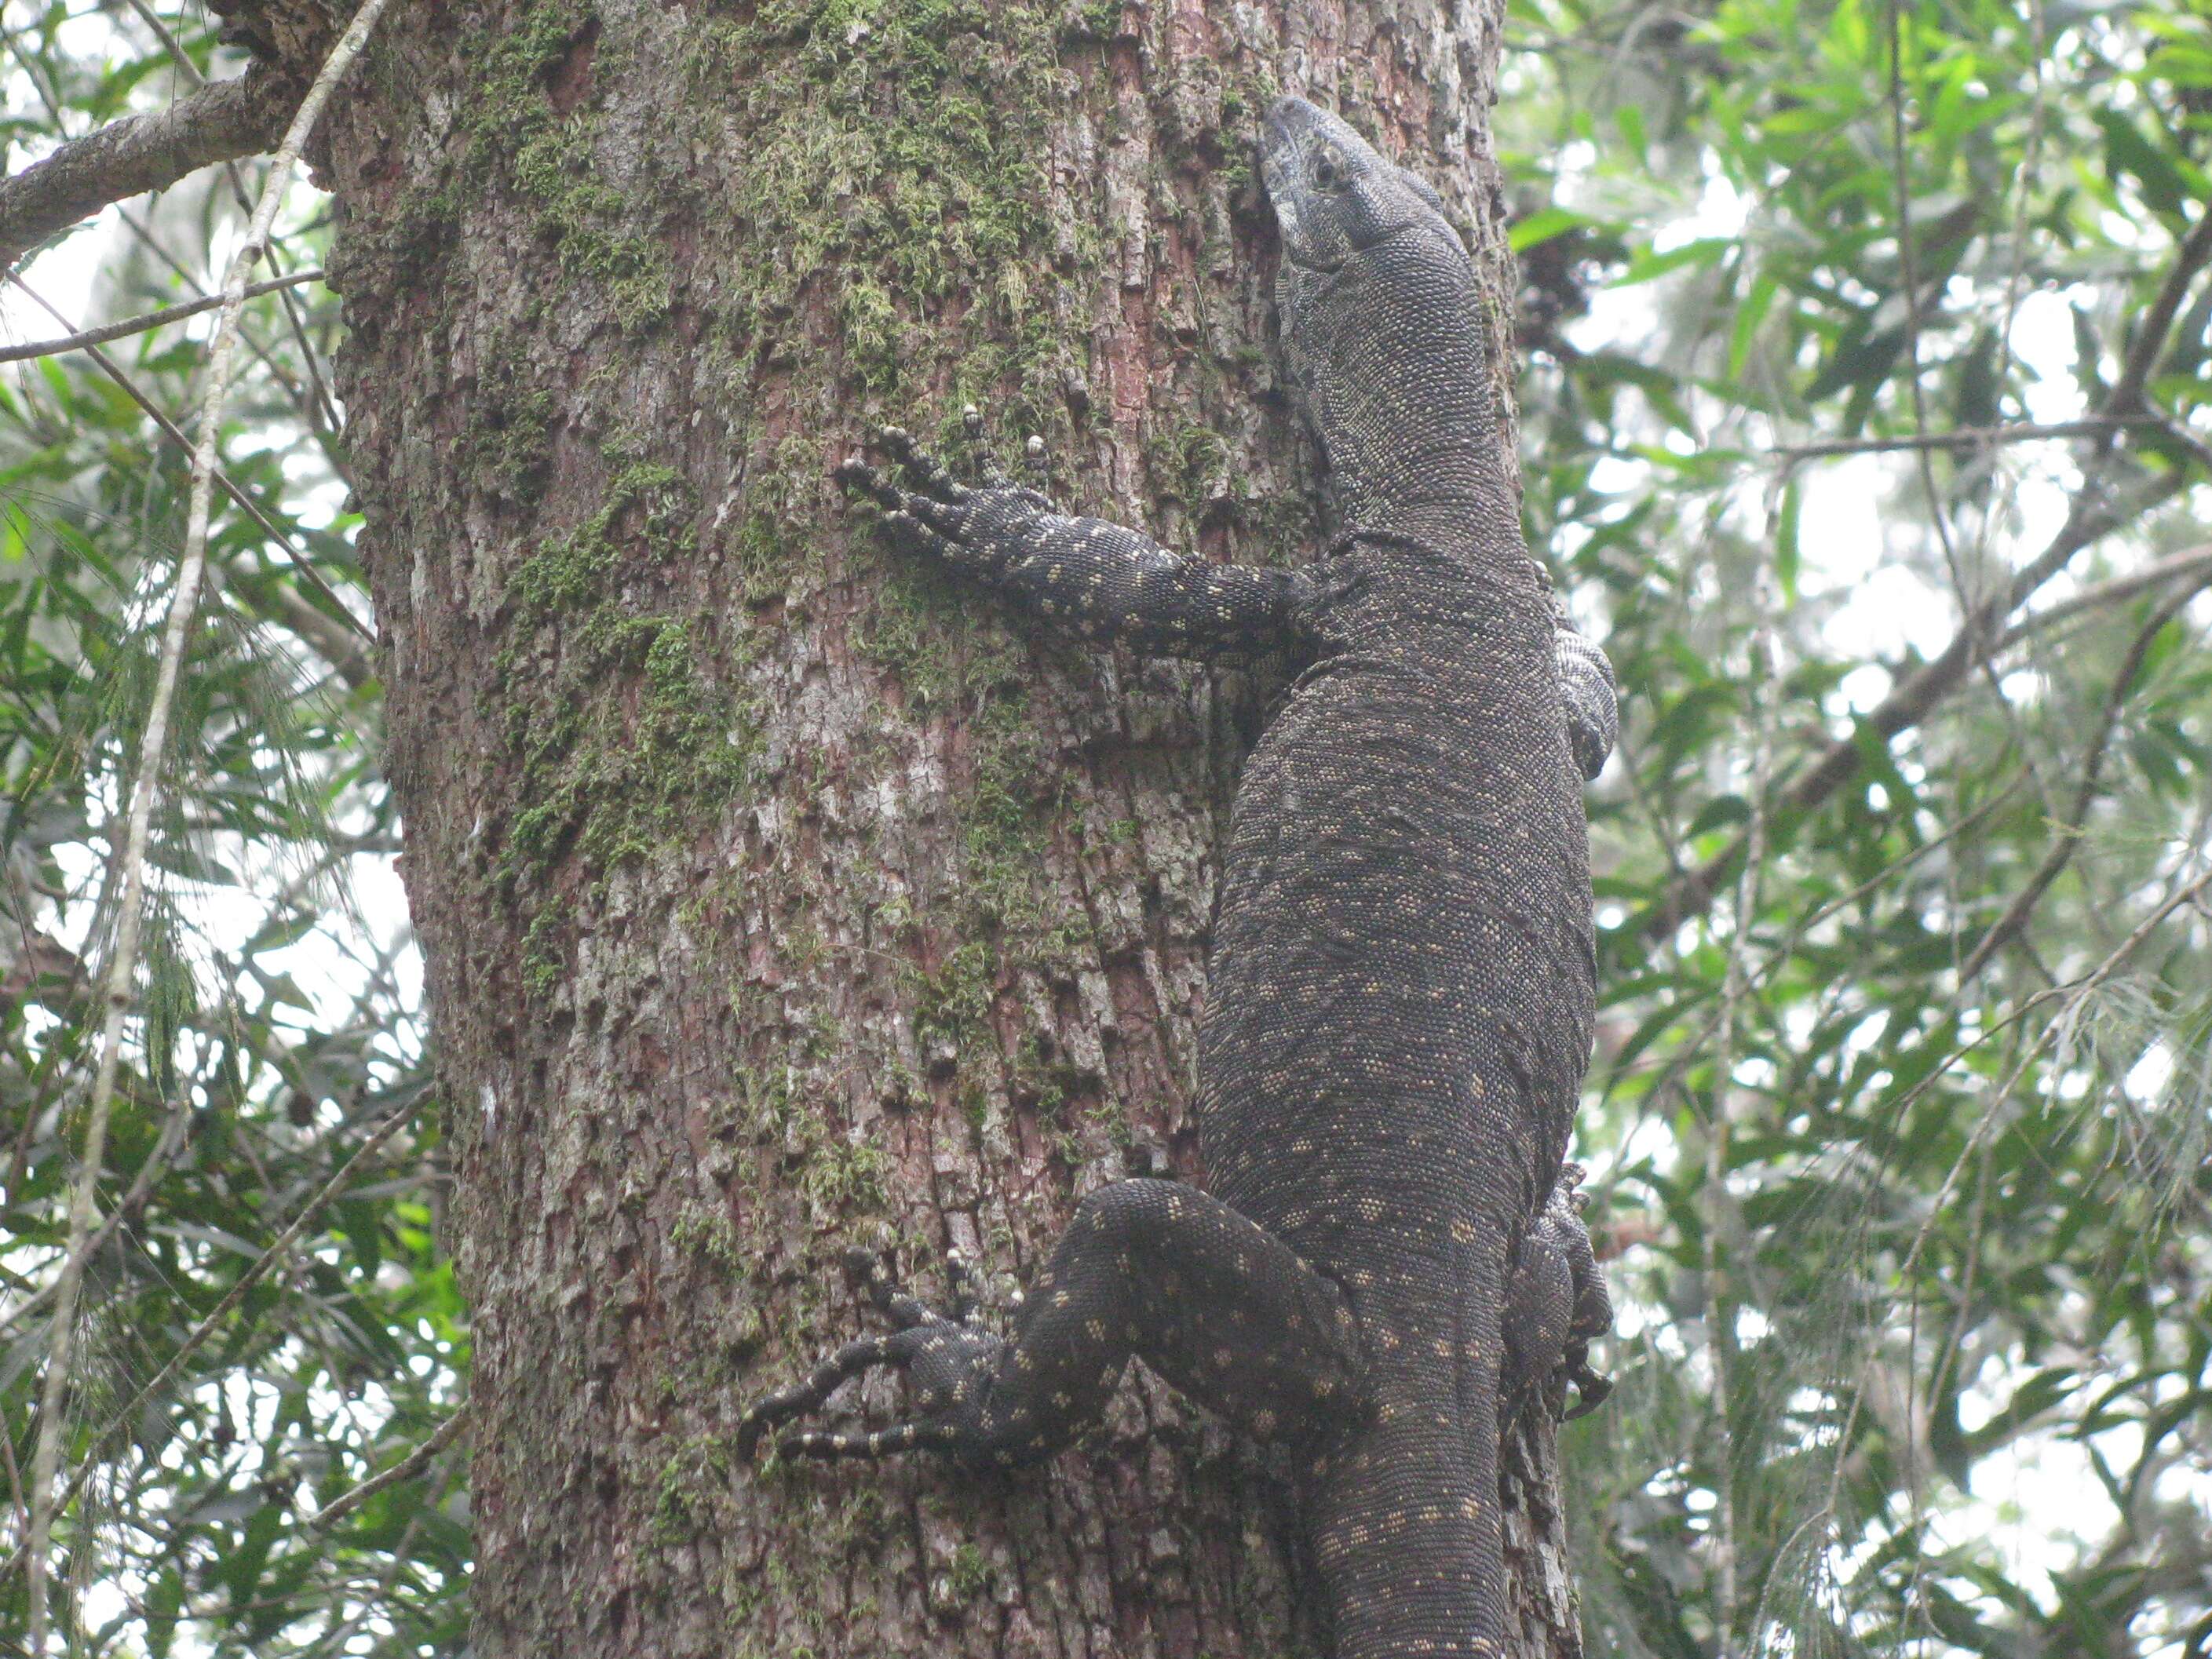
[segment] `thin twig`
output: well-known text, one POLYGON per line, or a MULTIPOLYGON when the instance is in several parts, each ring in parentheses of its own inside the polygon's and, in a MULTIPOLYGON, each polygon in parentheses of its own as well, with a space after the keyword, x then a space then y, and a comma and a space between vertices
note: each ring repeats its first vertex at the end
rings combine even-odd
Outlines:
MULTIPOLYGON (((224 302, 219 295, 185 302, 59 338, 15 344, 0 344, 0 363, 61 354, 100 344, 124 337, 146 331, 214 309, 224 302)), ((251 298, 323 278, 324 271, 319 266, 248 285, 245 297, 251 298)))
POLYGON ((430 1437, 393 1465, 364 1482, 345 1492, 306 1522, 305 1526, 308 1532, 322 1532, 373 1496, 394 1485, 412 1478, 452 1442, 466 1423, 471 1403, 465 1399, 430 1437))
MULTIPOLYGON (((116 210, 118 220, 148 253, 161 262, 195 295, 204 295, 191 270, 176 258, 145 222, 125 207, 118 206, 116 210)), ((252 330, 241 325, 241 339, 289 398, 301 404, 307 422, 313 426, 314 416, 304 401, 305 392, 276 352, 262 343, 252 330)), ((326 460, 335 453, 332 446, 325 445, 326 460)))
POLYGON ((2055 826, 2052 846, 1996 923, 1983 935, 1958 971, 1961 983, 1972 979, 1991 957, 2024 928, 2045 892, 2074 857, 2098 793, 2104 762, 2118 725, 2124 705, 2155 637, 2212 578, 2212 570, 2207 570, 2193 583, 2160 605, 2137 634, 2113 678, 2097 731, 2085 759, 2071 811, 2064 822, 2055 826))
POLYGON ((145 0, 125 0, 130 8, 153 34, 191 87, 196 89, 205 84, 205 77, 174 34, 145 0))
POLYGON ((1992 651, 1998 655, 2058 623, 2091 610, 2123 601, 2169 580, 2212 573, 2212 544, 2206 544, 2172 556, 2123 576, 2090 586, 2016 623, 1997 641, 1992 651))
POLYGON ((12 1511, 16 1523, 18 1538, 27 1537, 29 1525, 21 1473, 14 1449, 12 1428, 0 1425, 0 1454, 3 1454, 9 1483, 12 1511))
POLYGON ((1705 1146, 1704 1199, 1710 1210, 1705 1219, 1702 1255, 1707 1343, 1714 1378, 1719 1449, 1715 1480, 1716 1659, 1732 1659, 1739 1594, 1739 1556, 1735 1497, 1735 1304, 1723 1261, 1723 1234, 1731 1243, 1740 1235, 1740 1221, 1727 1181, 1732 1123, 1729 1105, 1752 930, 1758 908, 1766 840, 1765 817, 1775 734, 1777 663, 1768 572, 1762 567, 1755 583, 1756 613, 1750 641, 1751 690, 1756 701, 1747 858, 1739 874, 1724 972, 1705 1146))
MULTIPOLYGON (((1905 352, 1914 435, 1924 439, 1931 434, 1923 372, 1917 254, 1911 217, 1911 191, 1904 64, 1905 35, 1900 0, 1889 0, 1887 8, 1892 177, 1902 284, 1906 302, 1905 352)), ((1962 617, 1980 630, 1972 641, 1972 654, 1996 705, 2019 742, 2027 774, 2043 796, 2046 810, 2055 815, 2056 805, 1985 643, 2004 618, 1989 610, 1962 560, 1951 526, 1947 500, 1937 482, 1935 449, 1924 443, 1913 449, 1914 463, 1944 567, 1962 617)), ((1909 1471, 1916 1507, 1919 1502, 1917 1467, 1909 1471)))
POLYGON ((334 88, 360 52, 387 0, 365 0, 293 117, 272 165, 267 185, 225 280, 223 305, 210 346, 198 446, 193 456, 186 538, 165 625, 161 656, 133 785, 125 854, 124 885, 107 981, 99 1063, 88 1109, 84 1143, 70 1200, 66 1250, 60 1275, 31 1474, 31 1526, 24 1553, 28 1569, 28 1644, 34 1657, 46 1652, 47 1554, 55 1513, 54 1486, 71 1364, 74 1327, 121 1053, 125 1020, 131 1006, 154 799, 159 787, 185 650, 204 574, 224 399, 228 394, 246 289, 253 265, 259 260, 301 153, 334 88))
POLYGON ((1883 453, 1983 448, 2015 442, 2063 440, 2100 436, 2119 428, 2161 424, 2156 415, 2143 414, 2124 416, 2106 416, 2052 423, 2017 423, 1891 436, 1828 440, 1800 445, 1775 447, 1765 452, 1770 459, 1789 465, 1808 459, 1883 453))

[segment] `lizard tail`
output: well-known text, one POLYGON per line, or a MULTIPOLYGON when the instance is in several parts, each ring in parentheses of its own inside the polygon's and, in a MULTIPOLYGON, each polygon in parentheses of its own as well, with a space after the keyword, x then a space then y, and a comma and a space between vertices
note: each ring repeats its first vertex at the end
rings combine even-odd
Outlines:
POLYGON ((1331 1613, 1336 1659, 1413 1659, 1413 1656, 1495 1659, 1504 1652, 1504 1623, 1503 1540, 1498 1475, 1501 1262, 1455 1262, 1469 1272, 1456 1307, 1419 1322, 1369 1317, 1369 1416, 1317 1464, 1310 1510, 1316 1561, 1331 1613))

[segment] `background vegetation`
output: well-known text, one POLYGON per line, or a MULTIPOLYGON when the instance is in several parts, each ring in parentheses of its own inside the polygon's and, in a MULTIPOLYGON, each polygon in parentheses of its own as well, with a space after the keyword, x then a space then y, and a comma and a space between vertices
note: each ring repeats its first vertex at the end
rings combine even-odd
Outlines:
MULTIPOLYGON (((1623 750, 1592 794, 1606 1021, 1580 1132, 1620 1318, 1615 1401, 1568 1436, 1589 1641, 1595 1653, 2202 1654, 2212 1650, 2212 1251, 2206 1230, 2212 702, 2202 507, 2212 458, 2207 152, 2212 22, 2177 5, 1696 0, 1686 8, 1516 0, 1498 133, 1520 198, 1528 522, 1626 688, 1623 750)), ((156 836, 157 895, 81 1327, 65 1468, 86 1476, 60 1534, 76 1649, 119 1654, 450 1652, 464 1642, 469 1519, 462 1458, 440 1445, 340 1513, 322 1511, 432 1440, 466 1391, 468 1327, 435 1238, 444 1175, 386 789, 337 416, 323 388, 333 307, 313 282, 254 301, 223 465, 272 525, 224 513, 156 836), (269 1248, 367 1145, 292 1249, 269 1248)), ((79 350, 0 369, 0 1377, 7 1548, 21 1544, 24 1486, 112 896, 112 837, 133 775, 185 462, 141 408, 191 409, 204 319, 79 350)), ((0 76, 9 171, 118 114, 166 101, 223 56, 200 9, 80 0, 7 15, 0 76)), ((11 338, 33 338, 196 295, 226 258, 253 167, 108 215, 25 269, 65 322, 3 290, 11 338)), ((314 265, 325 228, 301 191, 278 264, 314 265)), ((0 1580, 0 1649, 21 1640, 23 1576, 0 1580)))

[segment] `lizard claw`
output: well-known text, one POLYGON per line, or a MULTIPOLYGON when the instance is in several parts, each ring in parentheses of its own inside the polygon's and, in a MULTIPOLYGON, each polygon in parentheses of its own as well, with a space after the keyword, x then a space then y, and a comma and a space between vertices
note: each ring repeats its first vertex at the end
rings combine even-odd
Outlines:
POLYGON ((848 1267, 864 1279, 869 1300, 898 1328, 892 1335, 859 1338, 842 1346, 800 1381, 759 1399, 740 1418, 736 1437, 739 1455, 750 1462, 766 1431, 821 1407, 842 1383, 880 1365, 905 1371, 918 1410, 912 1419, 881 1431, 860 1434, 804 1431, 783 1436, 776 1443, 782 1455, 821 1458, 875 1458, 921 1447, 956 1452, 981 1437, 978 1414, 1002 1341, 977 1323, 965 1262, 955 1251, 950 1268, 956 1316, 948 1318, 900 1289, 875 1253, 855 1248, 846 1255, 848 1267))
POLYGON ((1585 1361, 1571 1363, 1568 1368, 1568 1377, 1575 1385, 1579 1397, 1577 1404, 1564 1413, 1562 1421, 1572 1421, 1592 1413, 1608 1398, 1614 1387, 1613 1379, 1590 1369, 1585 1361))

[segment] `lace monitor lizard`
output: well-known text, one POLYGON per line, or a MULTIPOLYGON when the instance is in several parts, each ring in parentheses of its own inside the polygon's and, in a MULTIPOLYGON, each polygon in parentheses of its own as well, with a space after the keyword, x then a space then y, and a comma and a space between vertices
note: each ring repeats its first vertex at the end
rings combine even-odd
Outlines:
POLYGON ((1292 97, 1267 113, 1261 160, 1283 240, 1278 295, 1290 377, 1327 455, 1341 532, 1318 562, 1297 571, 1227 567, 1169 552, 1131 528, 1055 513, 1045 496, 1004 480, 965 486, 896 429, 882 434, 895 475, 854 459, 840 473, 880 503, 894 536, 1091 639, 1193 659, 1286 652, 1302 671, 1243 771, 1231 818, 1200 1041, 1197 1122, 1212 1192, 1162 1180, 1124 1180, 1085 1199, 1003 1340, 976 1322, 961 1273, 949 1317, 875 1279, 893 1333, 860 1339, 746 1413, 740 1442, 819 1407, 844 1379, 880 1364, 905 1370, 914 1414, 878 1432, 787 1431, 787 1455, 872 1457, 919 1448, 988 1467, 1048 1455, 1096 1414, 1132 1355, 1247 1431, 1298 1449, 1304 1510, 1340 1659, 1500 1653, 1504 1629, 1498 1463, 1502 1417, 1563 1365, 1592 1406, 1605 1389, 1583 1356, 1611 1317, 1562 1159, 1593 1037, 1595 963, 1581 780, 1603 765, 1617 718, 1610 666, 1556 614, 1547 577, 1526 549, 1504 462, 1477 272, 1431 186, 1383 159, 1337 118, 1292 97))

